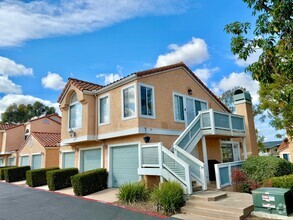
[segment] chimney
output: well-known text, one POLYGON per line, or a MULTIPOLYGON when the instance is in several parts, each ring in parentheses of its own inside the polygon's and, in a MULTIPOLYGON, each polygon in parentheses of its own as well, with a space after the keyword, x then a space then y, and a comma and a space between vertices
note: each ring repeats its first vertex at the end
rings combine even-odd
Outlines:
POLYGON ((244 116, 245 121, 246 133, 246 141, 247 155, 249 156, 253 156, 258 155, 258 150, 257 141, 254 122, 253 111, 252 106, 251 97, 250 93, 241 89, 237 89, 234 93, 234 102, 236 109, 236 114, 244 116))

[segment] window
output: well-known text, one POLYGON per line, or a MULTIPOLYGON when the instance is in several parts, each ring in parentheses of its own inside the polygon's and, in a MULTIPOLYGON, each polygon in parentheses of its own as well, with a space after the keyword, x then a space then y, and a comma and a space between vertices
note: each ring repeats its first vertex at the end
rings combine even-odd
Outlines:
POLYGON ((135 98, 135 87, 134 85, 122 90, 123 100, 123 117, 124 119, 128 118, 132 118, 136 116, 135 98))
POLYGON ((69 113, 69 127, 70 129, 74 129, 81 128, 82 122, 82 108, 81 104, 78 101, 76 93, 74 93, 71 98, 70 102, 69 113))
POLYGON ((232 162, 234 161, 233 152, 232 144, 223 144, 222 142, 221 146, 222 158, 223 163, 228 162, 232 162))
POLYGON ((145 85, 140 85, 140 110, 141 116, 152 117, 156 116, 155 115, 154 95, 154 91, 153 87, 145 85))
POLYGON ((27 139, 30 134, 28 133, 30 133, 29 129, 26 129, 25 134, 25 141, 27 139))
POLYGON ((15 157, 9 157, 8 160, 8 166, 16 165, 15 164, 15 157))
POLYGON ((183 97, 178 95, 174 95, 175 115, 175 120, 178 121, 184 121, 184 112, 183 97))
POLYGON ((99 99, 99 124, 108 124, 110 121, 110 111, 109 100, 109 96, 107 95, 108 96, 104 96, 100 98, 99 99))
POLYGON ((290 154, 289 153, 285 153, 282 155, 284 157, 282 158, 288 161, 292 161, 290 159, 290 154))

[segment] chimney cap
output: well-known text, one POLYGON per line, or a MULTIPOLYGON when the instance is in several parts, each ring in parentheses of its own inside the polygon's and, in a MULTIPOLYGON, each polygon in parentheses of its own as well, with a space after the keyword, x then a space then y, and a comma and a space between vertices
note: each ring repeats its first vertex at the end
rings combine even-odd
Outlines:
POLYGON ((235 90, 234 94, 234 98, 233 96, 235 104, 242 103, 242 102, 246 102, 251 103, 252 98, 251 97, 250 93, 242 89, 239 89, 235 90))

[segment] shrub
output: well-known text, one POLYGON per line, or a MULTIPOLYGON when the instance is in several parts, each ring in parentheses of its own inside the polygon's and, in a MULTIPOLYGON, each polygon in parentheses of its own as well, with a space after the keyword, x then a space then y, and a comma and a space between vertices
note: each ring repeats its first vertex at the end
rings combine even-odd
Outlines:
POLYGON ((5 168, 17 167, 15 166, 3 166, 5 167, 0 167, 0 180, 5 180, 4 171, 5 168))
POLYGON ((23 166, 21 167, 14 167, 4 168, 4 173, 5 181, 8 182, 14 182, 24 180, 26 179, 26 171, 29 170, 30 170, 30 166, 23 166))
POLYGON ((100 168, 102 169, 97 169, 77 174, 73 176, 71 176, 71 185, 72 183, 74 193, 78 196, 82 196, 90 194, 107 188, 107 182, 108 172, 104 169, 100 168))
POLYGON ((289 162, 283 159, 272 156, 259 156, 257 157, 253 157, 249 158, 243 163, 242 168, 243 171, 246 172, 248 178, 258 184, 262 184, 264 180, 274 177, 286 175, 293 173, 293 165, 289 162))
POLYGON ((151 195, 151 199, 158 207, 160 209, 164 210, 164 212, 169 213, 174 213, 178 211, 180 211, 180 209, 184 204, 184 193, 183 189, 179 183, 173 182, 163 182, 165 183, 161 183, 159 187, 155 189, 154 190, 151 195))
POLYGON ((137 183, 128 183, 124 184, 120 187, 118 192, 117 195, 118 199, 123 203, 132 203, 136 202, 145 201, 149 198, 149 192, 144 183, 140 182, 135 182, 137 183))
POLYGON ((48 171, 46 173, 46 178, 49 190, 52 191, 69 187, 71 187, 71 184, 70 177, 78 173, 78 169, 76 168, 65 168, 67 169, 63 169, 48 171))
POLYGON ((231 173, 232 183, 232 184, 234 191, 239 192, 249 192, 249 187, 248 180, 247 176, 245 172, 239 169, 233 169, 231 173))
POLYGON ((45 185, 47 185, 46 174, 47 170, 48 171, 59 169, 58 167, 55 167, 51 168, 45 168, 32 170, 28 170, 26 173, 26 181, 27 185, 31 187, 35 187, 45 185))
POLYGON ((265 185, 272 187, 281 188, 286 188, 291 190, 292 193, 293 191, 293 174, 290 174, 292 175, 288 175, 279 177, 274 177, 266 181, 265 185))

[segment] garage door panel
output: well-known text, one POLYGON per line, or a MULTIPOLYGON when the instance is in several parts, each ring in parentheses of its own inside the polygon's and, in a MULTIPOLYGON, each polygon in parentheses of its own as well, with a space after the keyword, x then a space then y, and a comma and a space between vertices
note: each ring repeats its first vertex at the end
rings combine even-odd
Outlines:
POLYGON ((90 150, 85 150, 81 151, 81 171, 86 171, 94 169, 101 168, 101 149, 94 149, 90 150))
POLYGON ((112 150, 112 158, 111 156, 112 162, 112 183, 113 187, 118 187, 125 183, 130 182, 134 182, 138 181, 138 175, 137 171, 138 167, 138 146, 136 145, 127 145, 129 146, 113 147, 112 150))
POLYGON ((63 155, 62 168, 72 168, 74 167, 75 153, 76 152, 64 152, 63 155))
POLYGON ((32 155, 32 169, 37 169, 41 168, 41 164, 42 156, 41 154, 39 155, 32 155))
POLYGON ((29 164, 29 156, 21 156, 20 159, 20 166, 28 166, 29 164))

